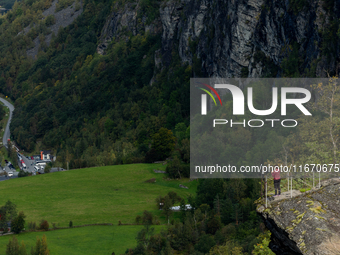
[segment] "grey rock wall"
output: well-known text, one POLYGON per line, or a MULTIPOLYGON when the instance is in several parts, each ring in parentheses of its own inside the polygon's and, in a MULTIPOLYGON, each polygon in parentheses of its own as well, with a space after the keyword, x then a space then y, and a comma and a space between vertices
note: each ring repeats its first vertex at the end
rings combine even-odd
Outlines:
POLYGON ((276 254, 301 254, 312 255, 316 254, 320 255, 327 254, 340 254, 340 219, 339 215, 340 209, 340 180, 337 178, 325 181, 320 189, 316 188, 295 197, 272 202, 265 209, 264 202, 258 204, 257 211, 262 217, 266 226, 272 232, 270 247, 276 254))
MULTIPOLYGON (((81 0, 80 3, 81 8, 79 10, 75 10, 76 5, 76 1, 70 6, 66 7, 66 8, 59 11, 60 12, 55 12, 56 8, 57 0, 53 0, 51 7, 45 10, 42 14, 44 18, 45 18, 50 15, 54 15, 56 23, 47 28, 52 32, 45 36, 45 42, 48 47, 50 43, 52 38, 52 34, 53 32, 56 36, 58 33, 58 31, 60 27, 65 27, 71 24, 83 11, 83 4, 81 0)), ((37 37, 33 40, 34 46, 26 51, 27 55, 33 58, 37 56, 39 49, 40 43, 39 37, 37 37)), ((24 29, 24 30, 18 33, 18 35, 22 33, 26 34, 30 31, 31 27, 29 26, 25 28, 24 29)))
MULTIPOLYGON (((322 7, 323 1, 308 1, 307 5, 297 10, 289 1, 275 0, 188 0, 176 1, 172 0, 161 2, 159 10, 159 18, 153 21, 151 25, 146 25, 146 17, 142 17, 138 22, 139 7, 137 3, 129 3, 113 12, 103 28, 97 51, 101 54, 105 54, 105 49, 112 39, 121 38, 125 30, 135 34, 148 31, 152 33, 160 33, 162 44, 161 53, 163 66, 169 65, 171 61, 171 54, 173 50, 177 51, 183 63, 193 64, 194 58, 198 58, 201 62, 201 70, 205 77, 240 77, 241 75, 250 77, 277 76, 282 76, 282 72, 269 73, 269 66, 274 65, 279 70, 283 59, 289 55, 295 42, 298 44, 301 63, 300 67, 301 71, 310 68, 313 61, 318 60, 316 71, 316 76, 326 76, 325 70, 335 70, 339 56, 333 56, 327 59, 320 55, 320 46, 321 42, 320 33, 329 22, 328 14, 322 7), (266 61, 260 61, 256 56, 259 52, 266 57, 266 61)), ((340 15, 338 11, 340 4, 338 0, 334 2, 334 11, 336 18, 340 15)))

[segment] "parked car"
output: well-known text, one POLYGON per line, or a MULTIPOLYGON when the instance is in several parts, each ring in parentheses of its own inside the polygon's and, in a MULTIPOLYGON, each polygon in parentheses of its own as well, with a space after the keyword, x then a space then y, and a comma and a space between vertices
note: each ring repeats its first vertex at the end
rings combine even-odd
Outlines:
POLYGON ((36 166, 34 166, 34 170, 37 171, 39 171, 39 168, 36 166))
POLYGON ((13 176, 13 172, 8 172, 8 177, 12 177, 13 176))

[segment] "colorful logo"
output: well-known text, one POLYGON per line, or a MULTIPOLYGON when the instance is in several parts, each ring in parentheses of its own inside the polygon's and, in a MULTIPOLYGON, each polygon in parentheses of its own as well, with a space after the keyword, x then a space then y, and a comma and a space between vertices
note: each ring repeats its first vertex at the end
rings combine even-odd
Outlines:
MULTIPOLYGON (((216 90, 214 88, 209 85, 204 83, 198 82, 199 83, 205 86, 211 90, 217 97, 218 98, 221 105, 222 107, 222 102, 220 97, 216 90)), ((203 88, 199 87, 196 87, 206 92, 213 100, 216 106, 217 106, 216 100, 215 99, 213 95, 207 90, 203 88)))

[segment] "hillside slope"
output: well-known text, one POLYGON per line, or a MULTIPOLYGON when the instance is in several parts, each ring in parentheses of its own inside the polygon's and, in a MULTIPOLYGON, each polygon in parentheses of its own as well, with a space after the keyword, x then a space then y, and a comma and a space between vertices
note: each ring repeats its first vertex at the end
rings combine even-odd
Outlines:
POLYGON ((172 131, 178 143, 176 148, 184 162, 187 150, 182 140, 188 138, 189 114, 189 77, 308 77, 332 75, 338 73, 339 49, 339 1, 247 1, 164 1, 145 0, 133 2, 103 0, 99 1, 84 1, 84 12, 69 26, 60 30, 57 36, 52 39, 49 47, 42 48, 36 61, 23 57, 38 34, 46 35, 46 24, 42 23, 26 35, 16 35, 34 19, 30 13, 40 8, 41 13, 51 5, 41 1, 33 1, 32 5, 21 3, 0 20, 5 33, 1 35, 0 62, 1 70, 0 91, 16 100, 16 109, 10 131, 22 150, 29 151, 44 149, 54 149, 65 168, 67 161, 71 167, 80 167, 161 160, 168 156, 170 151, 154 157, 156 149, 154 139, 162 127, 172 131))

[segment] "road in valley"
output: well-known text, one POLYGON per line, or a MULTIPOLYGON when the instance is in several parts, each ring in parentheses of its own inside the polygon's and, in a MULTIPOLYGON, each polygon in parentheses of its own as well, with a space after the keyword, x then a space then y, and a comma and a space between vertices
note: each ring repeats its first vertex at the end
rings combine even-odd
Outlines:
POLYGON ((5 106, 9 108, 9 116, 7 124, 5 128, 3 139, 3 144, 7 149, 7 142, 10 137, 10 131, 9 129, 12 117, 12 114, 14 110, 14 106, 9 102, 6 100, 2 98, 0 98, 0 100, 5 106))
MULTIPOLYGON (((11 103, 6 100, 2 98, 0 98, 0 100, 4 105, 5 106, 9 108, 9 115, 7 123, 5 128, 4 129, 4 133, 2 143, 7 149, 7 142, 10 137, 10 131, 9 129, 12 117, 13 111, 14 111, 14 107, 11 103)), ((12 177, 3 177, 3 179, 6 178, 13 178, 17 177, 18 172, 14 171, 7 166, 5 165, 3 169, 7 172, 13 172, 14 176, 12 177)))
MULTIPOLYGON (((13 111, 14 111, 14 107, 11 103, 6 100, 2 98, 0 98, 0 100, 5 106, 9 108, 9 116, 7 124, 4 131, 4 134, 2 142, 5 147, 7 148, 7 142, 10 137, 10 129, 9 129, 12 117, 13 111)), ((36 172, 36 169, 34 168, 35 164, 35 160, 32 160, 24 155, 20 153, 17 154, 20 154, 22 158, 25 163, 27 168, 24 170, 29 173, 36 172)), ((3 169, 7 172, 11 171, 15 175, 11 178, 16 177, 17 177, 18 172, 10 168, 6 165, 3 169)), ((18 163, 22 168, 22 164, 21 164, 18 159, 18 163)), ((0 177, 0 181, 2 180, 0 177)))

